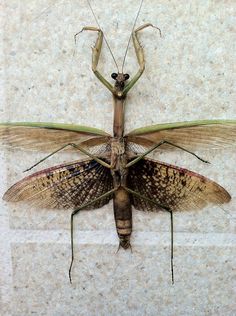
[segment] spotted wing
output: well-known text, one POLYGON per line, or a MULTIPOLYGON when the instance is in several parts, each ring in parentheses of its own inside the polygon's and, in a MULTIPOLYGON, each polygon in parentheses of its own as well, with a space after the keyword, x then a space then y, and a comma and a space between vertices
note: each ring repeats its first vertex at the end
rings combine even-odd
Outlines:
MULTIPOLYGON (((69 124, 56 123, 18 122, 12 123, 0 123, 0 142, 7 145, 25 149, 42 150, 51 152, 69 143, 79 143, 89 147, 95 146, 106 143, 110 137, 110 135, 103 131, 95 128, 84 126, 69 124)), ((66 149, 75 150, 72 146, 66 149)))
MULTIPOLYGON (((12 202, 17 202, 22 201, 28 204, 44 208, 69 209, 75 209, 79 207, 83 204, 93 200, 112 189, 112 178, 109 170, 98 163, 94 160, 84 160, 60 165, 40 171, 22 179, 7 190, 3 197, 4 200, 12 202)), ((108 196, 91 205, 86 209, 92 209, 101 207, 109 202, 112 196, 108 196)))
MULTIPOLYGON (((196 209, 201 209, 210 203, 215 204, 221 204, 229 202, 231 198, 228 192, 218 184, 211 180, 194 172, 168 164, 148 159, 143 159, 129 168, 128 183, 129 188, 141 195, 149 199, 174 211, 178 211, 196 209)), ((132 203, 136 209, 147 211, 157 211, 162 209, 155 204, 134 195, 132 195, 132 203)))
MULTIPOLYGON (((196 148, 209 149, 209 148, 214 149, 229 147, 236 144, 236 120, 202 120, 198 121, 180 122, 154 125, 136 129, 126 135, 128 143, 134 143, 145 147, 149 147, 164 140, 168 141, 176 145, 181 146, 189 150, 195 150, 196 148)), ((169 148, 174 148, 167 145, 164 145, 169 148)))

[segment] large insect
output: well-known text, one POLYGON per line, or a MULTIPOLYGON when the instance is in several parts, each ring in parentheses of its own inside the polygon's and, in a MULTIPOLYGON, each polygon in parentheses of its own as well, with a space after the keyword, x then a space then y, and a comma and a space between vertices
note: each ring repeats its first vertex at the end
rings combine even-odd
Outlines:
POLYGON ((113 135, 91 127, 67 124, 18 122, 0 124, 0 138, 10 145, 25 148, 54 151, 29 169, 28 171, 44 160, 56 153, 66 148, 77 150, 88 156, 86 160, 81 160, 48 168, 26 177, 9 188, 2 198, 6 201, 13 202, 24 202, 38 207, 58 209, 71 209, 71 262, 69 270, 69 277, 71 282, 71 274, 74 257, 73 236, 73 218, 80 210, 101 208, 113 198, 114 212, 117 232, 119 237, 119 246, 125 249, 130 248, 130 238, 132 230, 132 206, 139 210, 155 212, 164 210, 170 213, 171 221, 171 260, 172 282, 174 282, 173 269, 173 212, 191 209, 199 209, 205 207, 208 203, 221 204, 229 202, 231 198, 229 193, 217 183, 197 173, 165 163, 150 159, 146 156, 159 147, 164 145, 184 150, 202 161, 207 162, 192 151, 199 145, 211 148, 219 148, 231 145, 236 142, 236 120, 213 120, 184 122, 160 124, 137 129, 125 135, 124 130, 125 99, 129 91, 141 77, 145 67, 144 53, 139 41, 138 34, 147 27, 155 27, 148 23, 137 28, 133 27, 132 38, 139 67, 135 76, 129 80, 129 75, 122 71, 111 75, 115 82, 113 86, 97 69, 103 41, 103 33, 100 27, 84 27, 82 31, 86 30, 99 33, 92 54, 92 69, 95 75, 112 94, 114 103, 113 135), (90 149, 96 146, 101 146, 100 154, 95 154, 90 149), (136 147, 147 148, 137 153, 136 147))

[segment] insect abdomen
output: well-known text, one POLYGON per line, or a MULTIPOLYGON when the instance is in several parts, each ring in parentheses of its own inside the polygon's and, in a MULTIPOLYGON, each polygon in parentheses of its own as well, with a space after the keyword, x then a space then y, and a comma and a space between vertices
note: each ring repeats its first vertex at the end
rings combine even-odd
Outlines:
POLYGON ((119 237, 120 241, 120 246, 125 249, 129 248, 130 246, 130 236, 132 232, 132 212, 130 200, 129 193, 126 191, 121 187, 114 193, 114 200, 113 198, 114 208, 114 213, 116 225, 117 233, 119 237))

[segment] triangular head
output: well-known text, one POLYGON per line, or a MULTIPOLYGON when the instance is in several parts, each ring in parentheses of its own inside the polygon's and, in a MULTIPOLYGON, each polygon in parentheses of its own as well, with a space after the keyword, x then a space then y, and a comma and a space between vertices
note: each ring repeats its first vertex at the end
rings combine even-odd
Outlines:
POLYGON ((115 81, 115 83, 114 87, 115 87, 117 91, 123 91, 124 88, 127 80, 130 78, 129 74, 117 73, 112 73, 111 76, 115 81))

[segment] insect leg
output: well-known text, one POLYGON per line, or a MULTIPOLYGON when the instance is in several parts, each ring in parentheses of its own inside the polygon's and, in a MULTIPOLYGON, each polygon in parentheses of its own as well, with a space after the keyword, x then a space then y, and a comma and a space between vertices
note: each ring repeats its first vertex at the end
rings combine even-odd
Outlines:
POLYGON ((136 74, 126 86, 124 90, 124 94, 125 94, 131 89, 141 76, 144 71, 145 67, 145 61, 143 48, 138 38, 138 32, 148 27, 152 27, 158 29, 161 36, 161 30, 157 27, 151 24, 151 23, 147 23, 139 27, 132 32, 132 36, 133 44, 135 49, 137 60, 138 60, 139 68, 138 72, 136 74))
POLYGON ((170 212, 170 211, 169 207, 166 207, 166 206, 155 201, 147 197, 146 197, 139 193, 127 187, 123 187, 125 190, 133 195, 134 195, 140 198, 141 199, 142 199, 156 205, 160 208, 164 209, 165 211, 170 212))
POLYGON ((174 263, 173 265, 174 256, 173 241, 174 243, 173 236, 173 213, 171 209, 170 211, 171 227, 171 274, 172 284, 174 284, 174 263))
POLYGON ((97 198, 89 202, 82 205, 78 208, 72 212, 71 217, 71 222, 70 220, 71 226, 71 261, 69 269, 69 278, 71 285, 72 283, 71 272, 73 264, 74 258, 74 251, 73 234, 73 221, 74 215, 76 215, 79 211, 100 200, 110 195, 116 191, 116 189, 113 189, 103 194, 97 198))
POLYGON ((174 249, 173 244, 174 240, 173 235, 173 211, 168 208, 170 207, 167 207, 150 199, 135 191, 126 187, 124 187, 125 190, 131 194, 136 196, 139 198, 149 202, 156 205, 161 208, 170 213, 171 225, 171 248, 170 252, 171 252, 170 258, 170 262, 171 274, 172 284, 174 284, 174 265, 173 261, 174 255, 174 249))
POLYGON ((206 160, 205 160, 194 153, 180 146, 176 145, 175 144, 165 140, 164 140, 159 143, 153 146, 144 153, 136 158, 135 158, 126 165, 126 169, 127 168, 133 165, 150 153, 156 149, 157 148, 165 144, 167 144, 171 146, 175 147, 184 151, 194 156, 201 161, 205 163, 210 163, 206 160))
POLYGON ((96 161, 100 164, 108 168, 111 168, 111 166, 107 163, 90 153, 81 146, 74 143, 68 143, 70 144, 66 144, 60 148, 53 152, 48 155, 40 160, 29 168, 23 171, 25 172, 29 171, 33 168, 47 159, 55 154, 69 146, 73 147, 78 150, 85 154, 96 161))
POLYGON ((104 86, 113 93, 114 93, 114 89, 113 87, 103 76, 97 69, 98 63, 100 56, 102 45, 104 35, 103 34, 102 30, 96 27, 88 26, 83 28, 82 29, 80 32, 76 33, 74 37, 76 43, 76 38, 81 32, 86 31, 93 31, 98 32, 98 36, 94 47, 92 47, 92 70, 97 78, 101 81, 104 86))

